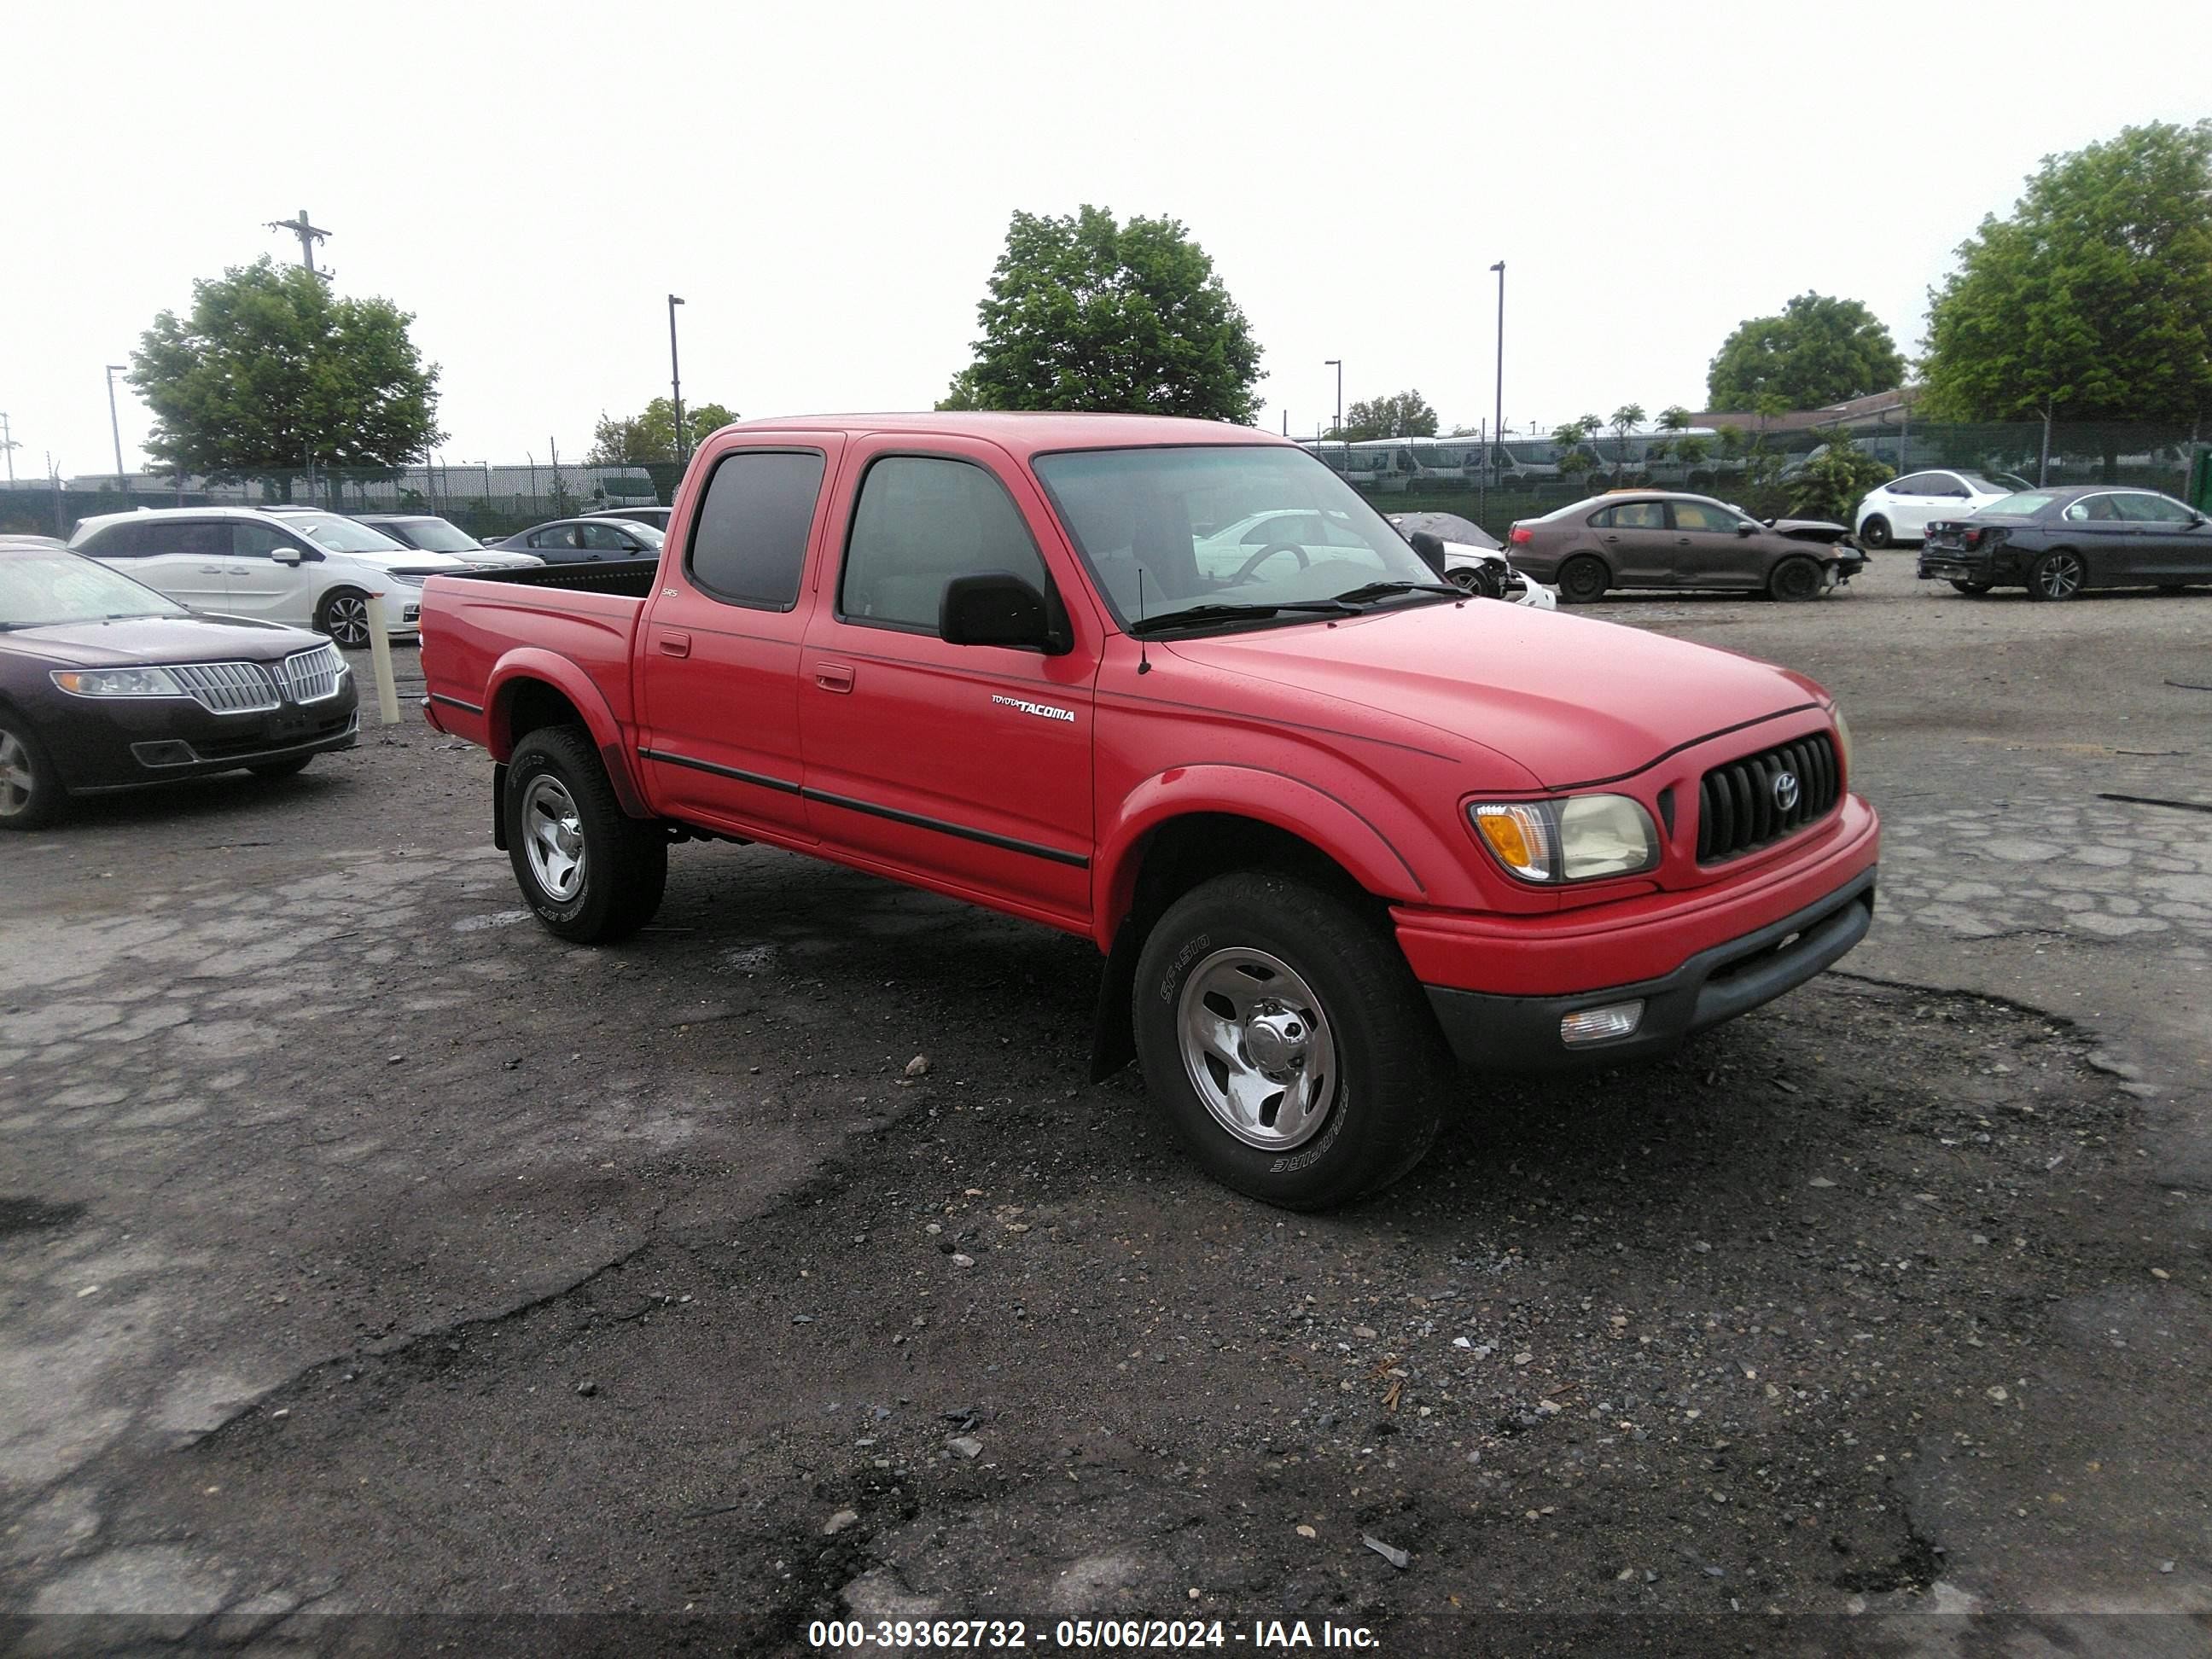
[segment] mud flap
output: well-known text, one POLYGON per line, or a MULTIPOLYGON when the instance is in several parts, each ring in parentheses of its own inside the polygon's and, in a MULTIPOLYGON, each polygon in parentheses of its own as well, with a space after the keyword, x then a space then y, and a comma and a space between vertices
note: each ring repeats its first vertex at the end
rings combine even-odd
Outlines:
POLYGON ((507 851, 508 847, 504 818, 504 801, 508 767, 507 763, 501 762, 494 765, 492 783, 493 840, 495 849, 507 851))
POLYGON ((1143 942, 1144 930, 1133 917, 1123 921, 1104 965, 1096 1012, 1090 1073, 1092 1084, 1102 1083, 1127 1066, 1136 1057, 1132 1005, 1136 967, 1143 942))

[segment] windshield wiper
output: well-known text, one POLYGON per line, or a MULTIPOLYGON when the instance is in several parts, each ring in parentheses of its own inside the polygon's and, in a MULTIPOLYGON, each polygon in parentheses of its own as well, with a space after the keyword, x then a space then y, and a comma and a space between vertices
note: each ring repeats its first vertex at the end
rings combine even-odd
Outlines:
POLYGON ((1150 616, 1129 624, 1125 631, 1133 636, 1145 636, 1181 626, 1263 618, 1286 612, 1325 615, 1358 615, 1358 606, 1333 599, 1266 603, 1208 603, 1150 616))
POLYGON ((1469 597, 1465 591, 1449 584, 1380 580, 1333 596, 1332 603, 1352 605, 1406 593, 1429 593, 1459 599, 1469 597))

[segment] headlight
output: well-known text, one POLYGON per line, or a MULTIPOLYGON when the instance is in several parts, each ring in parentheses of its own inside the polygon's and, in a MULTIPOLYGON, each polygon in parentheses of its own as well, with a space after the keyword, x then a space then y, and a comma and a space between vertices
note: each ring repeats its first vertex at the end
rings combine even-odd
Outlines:
POLYGON ((96 670, 52 670, 50 677, 56 686, 70 695, 89 697, 172 697, 187 695, 167 670, 159 667, 96 670))
POLYGON ((1538 883, 1577 882, 1638 873, 1657 866, 1661 847, 1651 817, 1638 802, 1622 795, 1598 794, 1525 803, 1479 804, 1470 809, 1471 819, 1483 842, 1509 872, 1523 880, 1538 883))
POLYGON ((1849 725, 1839 707, 1832 707, 1831 711, 1834 724, 1837 744, 1843 763, 1844 782, 1847 787, 1854 779, 1853 740, 1849 725))

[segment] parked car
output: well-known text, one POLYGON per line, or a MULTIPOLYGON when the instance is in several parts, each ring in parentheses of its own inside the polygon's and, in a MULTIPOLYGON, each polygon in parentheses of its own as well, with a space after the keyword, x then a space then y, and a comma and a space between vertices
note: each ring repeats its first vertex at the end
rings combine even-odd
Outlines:
POLYGON ((348 664, 329 641, 304 630, 264 622, 205 617, 98 562, 59 547, 0 542, 0 829, 29 830, 52 821, 72 796, 126 789, 240 768, 268 778, 296 773, 318 754, 356 742, 356 692, 348 664))
POLYGON ((1930 523, 1916 572, 1922 580, 1947 580, 1960 592, 1978 597, 2000 586, 2024 586, 2035 600, 2063 600, 2091 587, 2156 586, 2162 592, 2177 592, 2190 584, 2212 581, 2212 526, 2203 513, 2158 492, 2098 485, 2026 490, 2008 495, 1965 519, 1930 523))
POLYGON ((2025 481, 2007 473, 1991 474, 1971 470, 1940 469, 1911 473, 1877 487, 1860 502, 1853 518, 1856 539, 1866 548, 1880 550, 1898 543, 1917 543, 1922 539, 1930 520, 1963 518, 2019 489, 2028 488, 2025 481))
POLYGON ((1389 520, 1445 580, 1480 597, 1504 599, 1544 610, 1556 609, 1556 599, 1552 591, 1515 569, 1495 539, 1470 520, 1444 512, 1389 514, 1389 520), (1423 538, 1433 538, 1438 555, 1431 560, 1423 538))
POLYGON ((674 508, 667 507, 649 506, 599 509, 583 515, 591 518, 612 518, 648 525, 665 533, 674 508))
POLYGON ((416 551, 342 515, 303 509, 212 507, 144 510, 88 518, 77 526, 70 546, 198 611, 313 628, 350 649, 369 642, 368 599, 374 593, 387 595, 387 634, 410 636, 417 630, 421 584, 428 575, 465 571, 469 565, 448 556, 416 551))
POLYGON ((1859 550, 1837 539, 1808 538, 1757 520, 1711 496, 1627 489, 1586 499, 1511 526, 1507 549, 1515 566, 1533 580, 1556 583, 1561 601, 1589 603, 1618 588, 1715 589, 1765 592, 1778 600, 1814 599, 1845 582, 1864 564, 1859 550))
POLYGON ((1101 1079, 1135 1059, 1164 1116, 1217 1179, 1273 1203, 1323 1208, 1389 1184, 1422 1157, 1449 1097, 1448 1056, 1482 1068, 1562 1069, 1658 1054, 1810 978, 1851 949, 1869 928, 1879 828, 1850 783, 1850 736, 1829 696, 1802 675, 1646 631, 1469 599, 1448 586, 1339 474, 1285 440, 1226 423, 1121 415, 934 413, 734 423, 705 442, 680 487, 672 557, 585 589, 556 569, 433 579, 425 590, 425 715, 436 728, 490 749, 495 827, 529 908, 560 939, 591 943, 634 933, 660 906, 673 842, 748 840, 850 865, 1090 939, 1106 957, 1096 1016, 1071 1015, 1060 1042, 1088 1041, 1101 1079), (1222 575, 1200 562, 1219 503, 1294 520, 1222 575))
POLYGON ((627 519, 583 516, 550 521, 512 536, 499 544, 501 550, 528 552, 550 566, 601 561, 653 561, 659 558, 663 539, 662 532, 651 526, 627 519))
POLYGON ((431 514, 362 514, 356 520, 406 547, 453 556, 478 568, 530 568, 541 565, 544 561, 531 554, 489 548, 446 520, 431 514))

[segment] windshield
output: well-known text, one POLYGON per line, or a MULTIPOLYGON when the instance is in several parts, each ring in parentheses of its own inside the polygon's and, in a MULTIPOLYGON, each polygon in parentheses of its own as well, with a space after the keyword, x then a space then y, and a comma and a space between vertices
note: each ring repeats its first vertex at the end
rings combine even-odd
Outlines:
POLYGON ((18 628, 136 617, 188 615, 187 608, 92 560, 58 550, 50 555, 0 557, 0 627, 18 628))
POLYGON ((287 514, 283 521, 329 550, 344 553, 406 553, 409 549, 374 528, 335 514, 287 514))
POLYGON ((471 537, 442 519, 408 520, 404 526, 407 534, 418 549, 444 553, 472 552, 480 550, 480 544, 471 537))
POLYGON ((2031 490, 2006 495, 1982 508, 1975 516, 1988 515, 2004 515, 2031 516, 2055 500, 2051 494, 2031 490))
POLYGON ((2008 473, 1968 473, 1963 475, 1966 482, 1979 493, 2003 494, 2009 492, 2027 490, 2033 488, 2027 480, 2008 473))
POLYGON ((1382 516, 1326 465, 1302 450, 1289 447, 1206 446, 1066 453, 1037 458, 1036 470, 1077 548, 1123 626, 1141 617, 1149 622, 1202 605, 1245 605, 1263 607, 1323 600, 1381 581, 1432 585, 1436 575, 1382 516))

